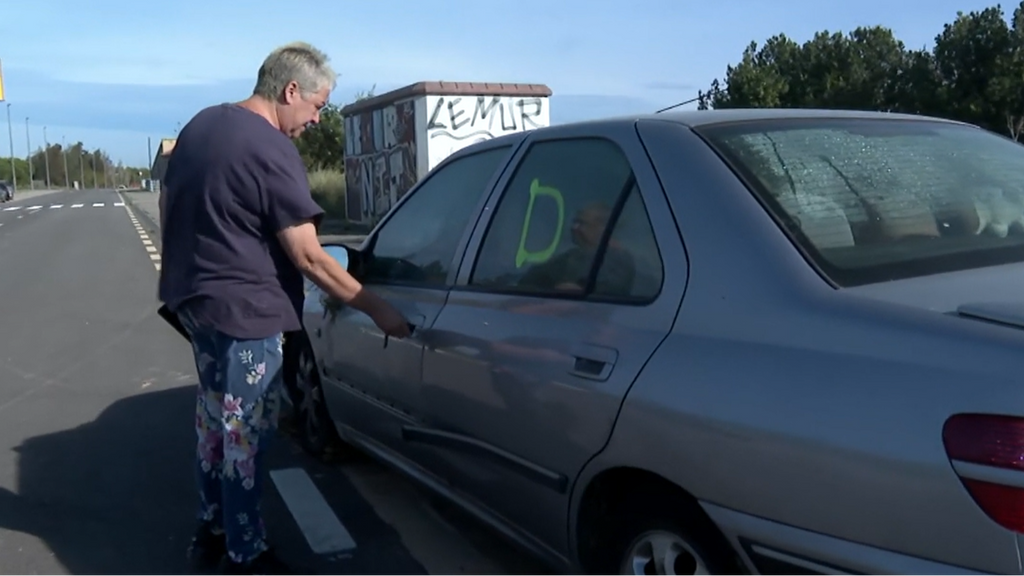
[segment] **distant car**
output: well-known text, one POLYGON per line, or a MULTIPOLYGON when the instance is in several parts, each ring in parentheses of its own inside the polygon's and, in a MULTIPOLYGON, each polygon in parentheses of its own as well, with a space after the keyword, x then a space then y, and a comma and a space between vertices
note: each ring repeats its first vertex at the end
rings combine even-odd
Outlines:
POLYGON ((5 182, 0 182, 0 202, 7 202, 13 200, 14 196, 14 189, 9 183, 5 182))
POLYGON ((127 190, 127 187, 124 185, 118 185, 117 187, 117 191, 123 191, 127 190))
POLYGON ((445 159, 397 203, 359 248, 327 247, 369 289, 396 305, 416 327, 410 339, 388 341, 366 315, 331 300, 310 283, 304 306, 305 334, 291 391, 308 449, 323 450, 332 434, 403 472, 561 569, 594 573, 1019 573, 1024 517, 1024 149, 1007 139, 963 123, 899 114, 795 110, 734 110, 672 113, 547 127, 474 144, 445 159))

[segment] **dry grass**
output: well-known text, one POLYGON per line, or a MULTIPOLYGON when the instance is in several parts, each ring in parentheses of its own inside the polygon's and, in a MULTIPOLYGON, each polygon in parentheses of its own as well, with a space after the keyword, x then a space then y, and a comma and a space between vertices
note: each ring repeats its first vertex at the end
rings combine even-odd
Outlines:
POLYGON ((325 219, 346 219, 346 187, 345 176, 343 172, 336 170, 319 169, 309 172, 308 176, 313 198, 326 212, 325 219))

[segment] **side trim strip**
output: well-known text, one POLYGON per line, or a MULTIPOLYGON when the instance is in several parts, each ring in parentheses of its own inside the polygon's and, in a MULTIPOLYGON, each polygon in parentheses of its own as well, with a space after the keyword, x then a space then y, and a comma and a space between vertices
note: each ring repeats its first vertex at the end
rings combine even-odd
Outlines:
POLYGON ((860 573, 816 561, 807 557, 786 552, 757 543, 741 536, 738 541, 760 574, 794 574, 803 575, 834 574, 855 575, 860 573))
POLYGON ((467 453, 488 459, 506 467, 523 476, 560 494, 564 494, 568 486, 568 478, 564 475, 540 466, 508 452, 476 439, 459 434, 428 428, 408 425, 402 427, 402 439, 407 442, 424 444, 467 453))

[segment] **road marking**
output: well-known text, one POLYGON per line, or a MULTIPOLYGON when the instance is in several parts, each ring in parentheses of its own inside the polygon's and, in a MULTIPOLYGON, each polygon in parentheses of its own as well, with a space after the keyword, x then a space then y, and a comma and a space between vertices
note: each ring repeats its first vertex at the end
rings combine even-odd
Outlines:
POLYGON ((157 271, 161 271, 161 256, 158 251, 141 225, 130 206, 124 200, 120 193, 117 194, 121 201, 112 203, 115 206, 124 207, 132 223, 140 237, 154 267, 157 271))
POLYGON ((44 207, 40 205, 35 205, 37 206, 33 206, 26 208, 29 210, 38 210, 44 207))
POLYGON ((10 207, 4 208, 4 211, 14 211, 19 210, 23 207, 19 206, 13 206, 15 207, 10 207))
POLYGON ((106 204, 104 203, 93 203, 92 206, 95 207, 102 207, 106 204))
POLYGON ((291 514, 300 528, 313 552, 319 554, 326 554, 350 551, 356 549, 356 544, 349 532, 335 514, 307 473, 301 468, 291 468, 270 471, 270 476, 291 514))
POLYGON ((61 208, 64 206, 61 204, 54 204, 56 205, 52 205, 48 208, 52 209, 56 209, 61 208))
POLYGON ((71 208, 79 208, 83 207, 83 204, 79 203, 77 203, 72 205, 71 204, 71 208))

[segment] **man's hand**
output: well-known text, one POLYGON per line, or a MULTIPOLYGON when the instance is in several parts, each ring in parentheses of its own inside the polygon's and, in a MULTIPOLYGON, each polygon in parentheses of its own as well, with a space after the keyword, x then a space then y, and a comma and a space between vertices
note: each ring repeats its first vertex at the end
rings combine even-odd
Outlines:
POLYGON ((407 320, 390 304, 371 292, 364 290, 361 284, 355 279, 324 251, 316 235, 316 230, 312 222, 304 222, 280 231, 278 237, 285 251, 296 266, 303 274, 330 296, 356 308, 370 316, 387 337, 405 338, 411 334, 407 320))
POLYGON ((405 338, 411 335, 408 321, 400 312, 389 303, 381 299, 378 304, 372 312, 370 312, 370 316, 378 327, 383 331, 386 336, 397 338, 405 338))

